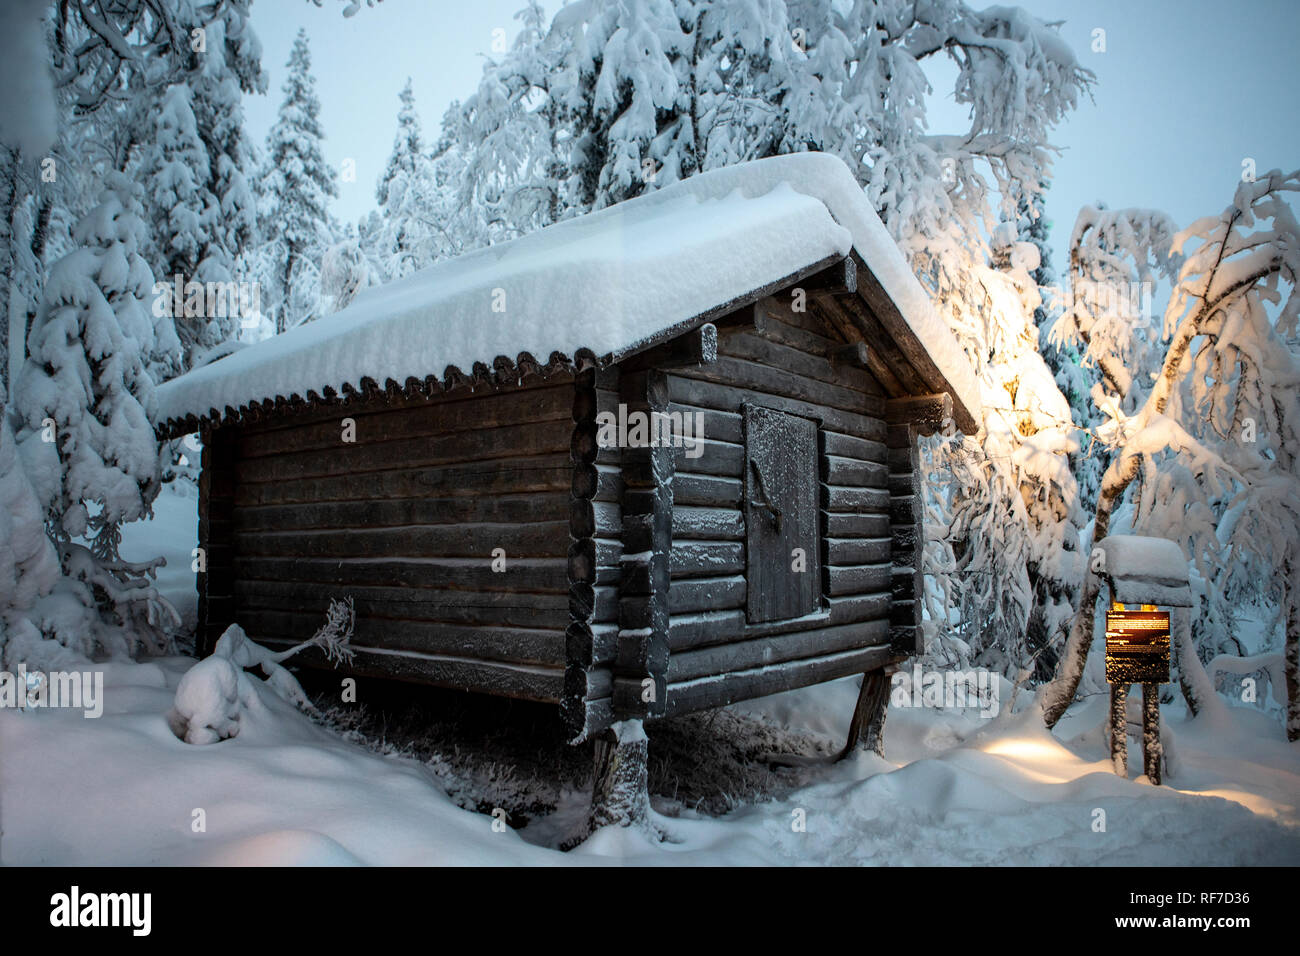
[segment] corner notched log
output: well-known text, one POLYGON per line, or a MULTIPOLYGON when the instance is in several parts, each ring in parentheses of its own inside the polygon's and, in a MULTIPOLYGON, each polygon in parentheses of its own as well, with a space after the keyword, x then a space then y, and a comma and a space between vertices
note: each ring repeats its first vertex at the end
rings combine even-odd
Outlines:
POLYGON ((912 425, 918 436, 929 436, 953 427, 953 403, 950 393, 941 393, 890 399, 886 405, 886 421, 892 425, 912 425))

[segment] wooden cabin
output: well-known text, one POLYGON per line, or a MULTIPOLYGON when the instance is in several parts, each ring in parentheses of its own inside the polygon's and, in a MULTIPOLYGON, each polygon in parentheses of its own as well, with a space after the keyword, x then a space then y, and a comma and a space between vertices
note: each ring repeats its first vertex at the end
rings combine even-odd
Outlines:
POLYGON ((919 650, 917 435, 948 426, 974 434, 980 413, 973 372, 843 163, 823 154, 803 154, 719 170, 364 292, 344 310, 191 372, 159 389, 160 434, 203 436, 199 537, 207 568, 198 578, 201 649, 235 621, 268 646, 297 642, 316 630, 331 597, 356 601, 355 672, 554 704, 577 742, 622 721, 674 715, 883 668, 919 650))

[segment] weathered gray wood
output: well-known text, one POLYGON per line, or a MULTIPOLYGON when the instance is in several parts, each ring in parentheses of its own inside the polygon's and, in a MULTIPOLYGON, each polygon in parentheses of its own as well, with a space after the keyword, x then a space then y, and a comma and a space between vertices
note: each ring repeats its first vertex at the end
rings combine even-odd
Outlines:
MULTIPOLYGON (((555 704, 560 702, 563 691, 563 672, 562 668, 503 663, 407 652, 391 652, 358 647, 353 661, 348 667, 348 673, 366 676, 375 676, 555 704)), ((312 649, 294 658, 295 662, 320 669, 333 670, 332 666, 312 649)), ((267 645, 276 651, 289 646, 302 638, 266 638, 267 645)))
MULTIPOLYGON (((674 449, 661 446, 624 448, 622 458, 623 555, 619 581, 619 612, 620 636, 614 668, 615 687, 621 682, 649 683, 651 691, 629 699, 613 693, 616 717, 621 720, 646 718, 661 713, 666 689, 664 677, 668 659, 670 556, 672 549, 674 513, 673 500, 674 449)), ((629 411, 650 415, 666 411, 669 391, 664 374, 654 369, 634 372, 622 371, 619 394, 629 411)))
POLYGON ((679 473, 674 476, 674 506, 689 506, 718 507, 739 510, 743 492, 743 487, 740 478, 701 474, 679 473))
POLYGON ((922 653, 921 600, 924 583, 922 569, 923 516, 920 497, 918 452, 915 426, 910 424, 892 424, 885 439, 890 447, 891 490, 908 492, 891 495, 890 508, 892 537, 891 558, 895 572, 891 587, 894 593, 895 607, 890 619, 894 626, 891 639, 895 650, 900 653, 922 653), (895 450, 906 454, 895 455, 895 450))
POLYGON ((827 484, 837 486, 883 488, 888 486, 889 475, 888 466, 880 462, 824 454, 821 459, 822 473, 827 484))
MULTIPOLYGON (((565 663, 565 635, 563 629, 512 628, 449 624, 440 622, 358 614, 351 646, 357 649, 366 648, 522 664, 541 664, 558 667, 565 663)), ((253 639, 278 638, 305 640, 319 627, 325 611, 325 601, 319 608, 271 609, 253 606, 240 606, 240 623, 253 639)))
POLYGON ((746 466, 745 478, 747 579, 747 618, 754 623, 788 619, 811 613, 818 606, 821 574, 819 541, 817 427, 811 420, 749 404, 744 407, 746 466))
MULTIPOLYGON (((345 591, 354 601, 358 618, 373 615, 470 625, 532 627, 563 630, 570 621, 568 601, 563 593, 544 593, 391 587, 380 585, 349 585, 345 591)), ((330 599, 340 597, 339 585, 297 581, 290 582, 241 579, 234 582, 234 592, 244 607, 291 610, 307 607, 326 609, 330 599)))
POLYGON ((385 441, 363 441, 360 433, 356 442, 337 441, 334 447, 318 450, 239 460, 235 474, 241 483, 275 482, 340 475, 357 475, 423 466, 437 466, 552 453, 568 453, 573 423, 553 421, 504 425, 423 437, 385 441))
POLYGON ((953 407, 951 394, 946 392, 938 394, 912 396, 890 399, 886 406, 886 420, 889 425, 901 424, 912 425, 917 436, 929 436, 942 431, 952 424, 953 407))
POLYGON ((596 389, 596 371, 587 369, 576 374, 573 388, 571 458, 576 476, 571 486, 566 579, 569 594, 570 620, 566 628, 564 649, 565 661, 564 696, 561 706, 561 715, 572 741, 581 739, 588 725, 587 702, 591 697, 608 696, 608 690, 592 686, 596 642, 592 624, 595 614, 594 589, 599 579, 602 560, 596 538, 598 521, 593 496, 596 489, 594 478, 595 460, 599 452, 596 439, 596 416, 601 401, 596 389), (577 479, 580 471, 585 480, 577 479))
POLYGON ((489 591, 550 591, 562 593, 566 591, 566 558, 523 558, 508 562, 509 573, 493 572, 490 559, 459 558, 363 559, 303 559, 263 558, 236 556, 235 572, 240 578, 274 581, 299 581, 348 586, 378 585, 400 587, 455 587, 489 591))
POLYGON ((792 318, 788 304, 784 306, 771 298, 756 304, 748 326, 764 338, 818 357, 828 358, 844 344, 835 334, 834 330, 818 324, 815 330, 804 328, 788 320, 792 318))
POLYGON ((736 412, 747 402, 822 421, 824 426, 836 432, 873 441, 883 441, 885 428, 883 419, 786 397, 779 393, 769 393, 757 387, 752 388, 740 387, 719 382, 690 377, 680 373, 669 374, 670 398, 676 402, 736 412))
POLYGON ((888 514, 848 514, 826 513, 823 517, 824 525, 828 537, 841 538, 857 537, 868 538, 877 538, 890 533, 890 520, 888 514))
POLYGON ((708 677, 669 685, 666 716, 730 704, 738 701, 780 692, 882 667, 893 659, 893 653, 887 645, 851 650, 714 677, 708 677))
POLYGON ((463 495, 467 496, 562 491, 570 487, 573 470, 566 453, 494 460, 445 466, 407 469, 255 484, 241 483, 235 489, 236 506, 273 504, 312 503, 324 501, 371 501, 376 499, 463 495))
MULTIPOLYGON (((873 398, 857 405, 850 410, 879 407, 879 403, 873 399, 881 394, 875 380, 862 368, 840 362, 836 364, 825 356, 807 352, 760 333, 752 334, 739 329, 724 335, 720 343, 720 351, 723 356, 761 364, 828 385, 851 388, 873 398)), ((842 355, 838 350, 833 355, 842 355)))
POLYGON ((681 614, 707 610, 741 607, 745 604, 746 582, 744 576, 737 575, 722 578, 681 579, 674 582, 669 592, 669 606, 673 614, 681 614))
POLYGON ((200 461, 198 545, 204 560, 204 567, 196 576, 198 599, 198 618, 196 636, 196 651, 201 658, 208 655, 222 632, 237 619, 237 603, 233 598, 234 570, 233 536, 235 437, 230 428, 204 428, 201 434, 202 448, 200 461))
POLYGON ((562 492, 512 496, 402 498, 367 501, 331 501, 260 506, 241 506, 235 514, 236 527, 239 532, 273 532, 389 528, 408 526, 455 524, 476 521, 500 522, 504 524, 560 521, 568 515, 570 495, 562 492))
POLYGON ((846 566, 889 563, 892 558, 893 538, 825 538, 823 542, 823 564, 830 566, 846 566))
POLYGON ((743 540, 745 535, 743 514, 737 509, 678 506, 673 508, 672 521, 673 539, 736 540, 743 540))
POLYGON ((235 532, 235 544, 240 554, 247 557, 257 556, 314 558, 407 557, 481 557, 490 561, 494 549, 504 549, 508 566, 510 557, 562 556, 566 553, 568 522, 506 524, 485 522, 394 528, 269 532, 235 532))
POLYGON ((889 588, 892 575, 892 566, 888 563, 847 567, 831 567, 827 569, 828 586, 827 593, 832 596, 877 592, 889 588))
POLYGON ((881 433, 881 440, 867 440, 854 436, 822 429, 823 455, 850 458, 865 462, 888 463, 888 450, 883 440, 885 435, 881 433))
POLYGON ((706 323, 657 347, 649 349, 634 356, 621 363, 623 374, 649 369, 689 368, 712 364, 718 358, 718 331, 714 323, 706 323))
POLYGON ((888 637, 888 624, 884 621, 874 621, 869 623, 804 630, 676 652, 669 658, 668 679, 670 684, 759 667, 856 648, 862 648, 885 644, 888 637))
POLYGON ((846 744, 838 759, 848 756, 855 750, 865 731, 865 748, 883 757, 883 732, 889 697, 890 679, 881 669, 863 675, 863 680, 848 734, 846 744))
POLYGON ((341 419, 348 416, 355 421, 358 444, 365 444, 475 430, 496 425, 534 423, 567 420, 572 402, 572 385, 566 382, 534 388, 513 388, 487 394, 468 393, 453 400, 406 399, 392 403, 372 402, 361 408, 336 409, 323 419, 319 416, 294 416, 273 420, 266 426, 240 427, 236 451, 243 460, 268 456, 278 457, 306 451, 335 449, 340 445, 341 419))
POLYGON ((674 579, 696 576, 721 576, 743 573, 745 566, 745 551, 743 543, 738 541, 724 541, 720 542, 683 540, 674 542, 670 558, 670 570, 674 579))
POLYGON ((843 386, 823 382, 758 362, 721 355, 713 365, 695 369, 680 369, 674 373, 681 377, 735 386, 741 384, 770 396, 776 396, 850 414, 863 414, 883 418, 883 400, 843 386))
POLYGON ((866 514, 875 513, 888 513, 891 506, 891 498, 887 488, 836 487, 819 485, 820 507, 829 512, 866 514))

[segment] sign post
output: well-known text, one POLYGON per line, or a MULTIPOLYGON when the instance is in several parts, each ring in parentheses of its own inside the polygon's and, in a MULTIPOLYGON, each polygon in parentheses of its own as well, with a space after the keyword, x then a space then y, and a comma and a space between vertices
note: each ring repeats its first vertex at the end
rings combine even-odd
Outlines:
POLYGON ((1144 772, 1153 785, 1161 784, 1160 763, 1162 754, 1159 725, 1159 684, 1170 681, 1170 615, 1146 603, 1138 610, 1127 610, 1123 603, 1114 603, 1106 615, 1106 677, 1110 687, 1110 736, 1112 764, 1116 774, 1127 776, 1127 697, 1129 684, 1141 683, 1143 687, 1143 738, 1144 772))

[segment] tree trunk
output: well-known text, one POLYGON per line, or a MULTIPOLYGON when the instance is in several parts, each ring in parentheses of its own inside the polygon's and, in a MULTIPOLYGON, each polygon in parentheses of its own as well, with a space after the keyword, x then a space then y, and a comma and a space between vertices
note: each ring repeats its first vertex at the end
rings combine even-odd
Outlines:
MULTIPOLYGON (((1073 701, 1083 674, 1093 637, 1096 602, 1100 592, 1101 580, 1095 569, 1090 546, 1078 607, 1056 676, 1044 689, 1041 698, 1045 723, 1049 729, 1054 727, 1073 701)), ((1093 545, 1107 536, 1113 508, 1120 502, 1127 487, 1138 474, 1139 460, 1135 457, 1126 459, 1121 456, 1113 460, 1104 476, 1099 495, 1092 539, 1093 545)))
POLYGON ((1300 581, 1291 561, 1285 564, 1286 572, 1284 577, 1285 587, 1283 598, 1287 609, 1284 658, 1284 664, 1287 694, 1286 733, 1289 741, 1294 742, 1300 739, 1300 581))

